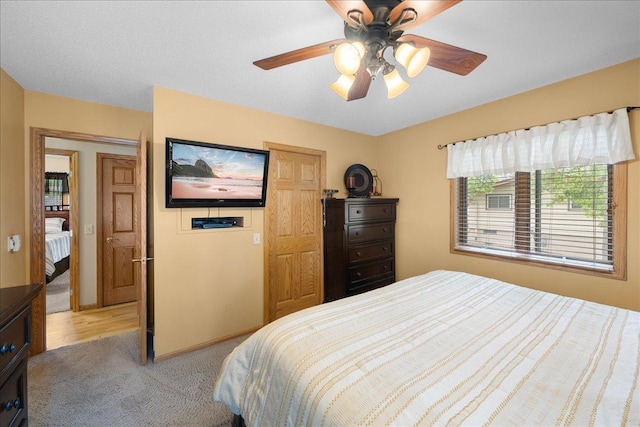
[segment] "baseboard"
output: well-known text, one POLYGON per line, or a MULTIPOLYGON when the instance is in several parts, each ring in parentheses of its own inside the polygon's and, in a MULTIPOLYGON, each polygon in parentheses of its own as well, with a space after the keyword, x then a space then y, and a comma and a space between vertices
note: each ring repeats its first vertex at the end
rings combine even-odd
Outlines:
POLYGON ((159 356, 155 356, 153 360, 154 363, 162 361, 198 350, 209 347, 213 345, 233 339, 244 335, 252 333, 256 331, 262 327, 256 327, 231 335, 227 336, 214 340, 203 343, 193 346, 174 352, 164 354, 159 356))

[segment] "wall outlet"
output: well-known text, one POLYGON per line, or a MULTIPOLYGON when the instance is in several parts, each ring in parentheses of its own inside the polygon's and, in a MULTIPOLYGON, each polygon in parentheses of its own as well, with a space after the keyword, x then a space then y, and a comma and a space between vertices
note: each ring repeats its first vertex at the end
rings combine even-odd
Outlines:
POLYGON ((253 244, 255 244, 256 245, 261 243, 261 237, 260 233, 254 233, 253 236, 253 244))
POLYGON ((94 226, 90 224, 89 225, 85 225, 84 232, 84 234, 89 235, 94 234, 94 226))

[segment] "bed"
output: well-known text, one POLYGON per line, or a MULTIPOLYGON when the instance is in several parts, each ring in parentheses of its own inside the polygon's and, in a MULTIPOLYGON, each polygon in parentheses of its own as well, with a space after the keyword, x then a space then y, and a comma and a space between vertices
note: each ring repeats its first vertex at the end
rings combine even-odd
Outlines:
POLYGON ((640 313, 538 291, 471 274, 440 270, 394 283, 386 287, 298 312, 266 325, 241 343, 224 361, 213 390, 214 400, 224 403, 246 426, 359 425, 500 425, 599 425, 640 425, 640 313))
POLYGON ((68 228, 68 211, 54 211, 45 213, 45 271, 47 284, 69 268, 70 244, 70 232, 68 228))

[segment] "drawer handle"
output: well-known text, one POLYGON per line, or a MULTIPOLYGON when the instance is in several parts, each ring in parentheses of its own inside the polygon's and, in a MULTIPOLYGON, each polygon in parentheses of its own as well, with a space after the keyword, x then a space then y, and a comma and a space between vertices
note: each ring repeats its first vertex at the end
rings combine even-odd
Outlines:
POLYGON ((389 229, 385 227, 384 229, 383 227, 383 232, 387 232, 388 230, 389 229))
POLYGON ((362 212, 360 210, 356 210, 356 213, 359 214, 362 212))
POLYGON ((4 406, 4 407, 7 412, 11 410, 13 408, 19 408, 20 404, 20 400, 21 399, 17 398, 13 401, 8 401, 4 406))
POLYGON ((385 208, 383 208, 383 212, 386 213, 387 213, 387 209, 385 208))
POLYGON ((361 252, 359 251, 357 251, 356 254, 356 256, 360 257, 361 256, 361 252))
POLYGON ((360 232, 358 231, 354 233, 356 234, 354 235, 359 236, 360 234, 360 232))
POLYGON ((361 277, 361 273, 359 272, 357 272, 356 275, 356 277, 360 278, 361 277))
POLYGON ((388 251, 388 249, 385 245, 385 247, 383 247, 383 251, 388 251))
POLYGON ((7 353, 12 353, 14 350, 15 352, 16 347, 15 343, 7 344, 8 343, 3 343, 2 347, 0 347, 0 355, 3 355, 7 353))
POLYGON ((384 266, 383 267, 384 270, 388 270, 388 266, 386 265, 384 266))

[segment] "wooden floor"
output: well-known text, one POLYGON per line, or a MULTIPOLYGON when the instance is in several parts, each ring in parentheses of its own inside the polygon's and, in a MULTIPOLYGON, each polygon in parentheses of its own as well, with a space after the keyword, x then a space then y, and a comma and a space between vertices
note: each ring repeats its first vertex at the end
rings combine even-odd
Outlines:
POLYGON ((137 302, 129 303, 97 309, 75 312, 70 311, 48 314, 46 318, 46 349, 49 350, 69 345, 115 335, 125 332, 138 329, 137 302))

